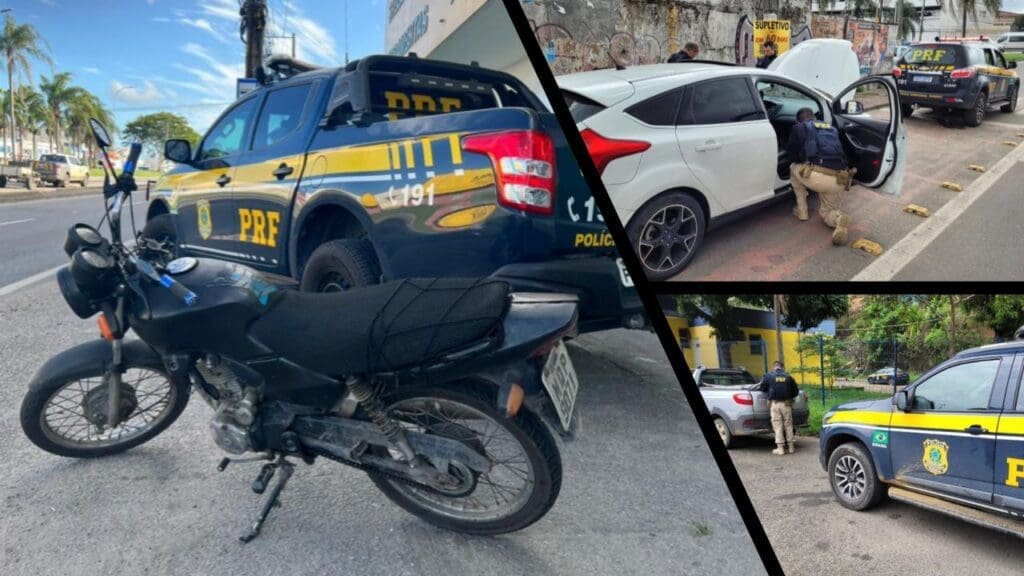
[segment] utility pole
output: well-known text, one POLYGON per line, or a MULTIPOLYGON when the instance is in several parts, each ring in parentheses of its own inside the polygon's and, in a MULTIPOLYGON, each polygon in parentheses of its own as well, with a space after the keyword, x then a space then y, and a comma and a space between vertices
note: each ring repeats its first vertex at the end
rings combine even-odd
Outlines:
POLYGON ((246 45, 246 78, 255 78, 258 70, 262 67, 264 35, 267 17, 266 0, 246 0, 239 11, 242 18, 241 32, 242 38, 246 45))

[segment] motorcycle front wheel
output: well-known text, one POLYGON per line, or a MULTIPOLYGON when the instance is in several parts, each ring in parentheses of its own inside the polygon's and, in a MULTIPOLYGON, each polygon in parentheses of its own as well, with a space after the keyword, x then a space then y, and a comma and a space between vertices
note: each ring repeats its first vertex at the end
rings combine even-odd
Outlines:
POLYGON ((121 422, 111 429, 105 425, 108 406, 106 373, 98 368, 94 373, 76 374, 74 378, 50 380, 32 388, 23 400, 20 415, 21 425, 27 437, 38 447, 55 455, 78 458, 92 458, 117 454, 144 443, 161 433, 178 418, 186 406, 189 396, 189 384, 174 384, 166 374, 162 365, 129 364, 122 376, 121 395, 121 422))
POLYGON ((485 473, 475 472, 454 462, 449 464, 450 473, 460 475, 466 482, 451 494, 393 479, 383 474, 369 472, 370 478, 387 497, 407 511, 432 524, 449 530, 478 535, 496 535, 520 530, 537 521, 549 511, 559 494, 562 473, 560 456, 554 439, 539 417, 523 406, 515 417, 508 418, 496 409, 496 389, 491 383, 476 382, 447 387, 402 389, 386 398, 388 413, 406 429, 458 439, 487 457, 492 463, 492 469, 485 473))

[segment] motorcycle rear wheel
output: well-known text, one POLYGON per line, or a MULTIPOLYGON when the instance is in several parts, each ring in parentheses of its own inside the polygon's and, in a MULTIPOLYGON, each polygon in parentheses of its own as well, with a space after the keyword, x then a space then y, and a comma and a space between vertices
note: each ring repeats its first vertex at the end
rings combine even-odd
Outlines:
POLYGON ((32 388, 22 401, 20 416, 23 431, 32 443, 42 449, 55 455, 77 458, 91 458, 113 455, 145 443, 162 432, 178 418, 187 404, 189 396, 189 384, 175 384, 166 374, 162 365, 153 366, 129 363, 122 377, 122 390, 130 386, 133 405, 128 405, 131 411, 116 428, 101 430, 86 417, 85 399, 87 395, 101 392, 104 384, 104 372, 100 369, 88 374, 76 374, 74 379, 54 379, 32 388))
POLYGON ((523 529, 540 519, 551 509, 559 494, 562 474, 561 459, 554 439, 539 417, 523 406, 515 417, 507 418, 495 408, 496 389, 492 384, 480 382, 447 387, 402 389, 385 399, 391 416, 397 418, 404 427, 452 437, 452 430, 458 430, 463 440, 486 455, 494 463, 490 472, 475 475, 471 490, 456 496, 449 496, 391 479, 385 475, 369 472, 370 478, 387 497, 402 508, 433 525, 450 530, 477 535, 497 535, 523 529), (500 444, 509 449, 518 448, 522 459, 500 458, 496 447, 500 444), (494 430, 497 436, 467 438, 466 431, 476 432, 480 425, 485 425, 484 432, 494 430), (510 484, 501 484, 497 479, 525 480, 518 491, 510 484), (411 414, 424 414, 415 419, 411 414))

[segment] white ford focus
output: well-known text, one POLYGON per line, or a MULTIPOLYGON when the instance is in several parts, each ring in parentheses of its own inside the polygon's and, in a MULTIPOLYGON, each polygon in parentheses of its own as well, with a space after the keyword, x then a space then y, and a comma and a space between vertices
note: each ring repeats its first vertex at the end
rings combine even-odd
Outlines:
POLYGON ((651 280, 665 280, 679 273, 696 255, 706 230, 754 211, 779 195, 790 192, 787 142, 799 109, 812 108, 819 119, 839 128, 850 165, 857 167, 856 183, 897 194, 902 184, 905 138, 896 86, 889 77, 862 77, 849 41, 824 39, 805 41, 779 57, 768 70, 699 61, 638 66, 619 70, 597 70, 562 76, 556 79, 632 244, 651 280))

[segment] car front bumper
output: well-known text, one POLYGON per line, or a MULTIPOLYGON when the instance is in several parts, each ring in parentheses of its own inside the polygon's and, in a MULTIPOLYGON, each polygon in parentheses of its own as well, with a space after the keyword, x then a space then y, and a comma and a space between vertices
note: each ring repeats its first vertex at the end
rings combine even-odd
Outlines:
POLYGON ((615 258, 601 256, 558 259, 542 262, 516 263, 503 266, 493 273, 492 277, 509 282, 515 291, 556 292, 576 294, 579 299, 580 333, 621 327, 636 328, 649 328, 650 324, 635 288, 625 285, 615 258))

